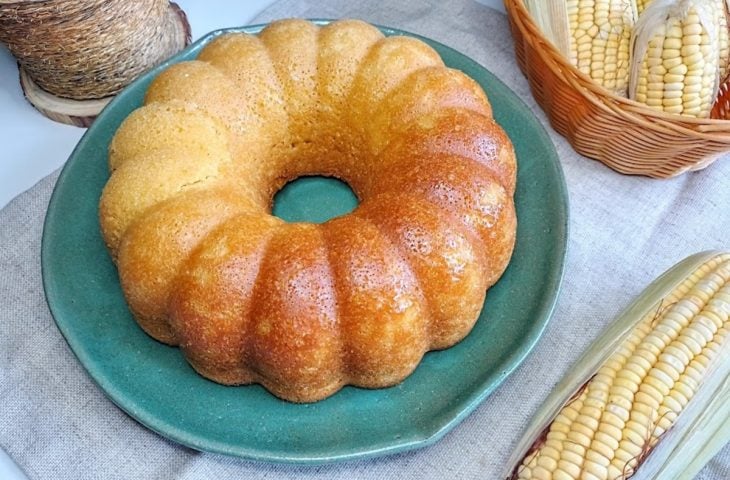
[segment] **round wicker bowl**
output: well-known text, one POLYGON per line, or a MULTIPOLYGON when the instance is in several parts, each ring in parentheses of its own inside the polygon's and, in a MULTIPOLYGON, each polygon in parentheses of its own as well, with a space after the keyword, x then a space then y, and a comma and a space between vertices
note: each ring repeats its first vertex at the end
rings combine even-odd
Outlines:
POLYGON ((665 178, 704 168, 730 149, 730 120, 694 118, 668 114, 651 109, 641 104, 613 94, 573 67, 541 33, 521 0, 504 0, 515 45, 516 58, 521 71, 526 75, 535 99, 547 115, 553 128, 567 139, 578 153, 600 161, 620 173, 665 178))
POLYGON ((173 1, 161 0, 0 0, 0 43, 5 44, 18 62, 21 87, 28 101, 44 115, 56 121, 86 127, 109 101, 123 88, 145 71, 158 64, 191 42, 191 30, 185 14, 173 1))

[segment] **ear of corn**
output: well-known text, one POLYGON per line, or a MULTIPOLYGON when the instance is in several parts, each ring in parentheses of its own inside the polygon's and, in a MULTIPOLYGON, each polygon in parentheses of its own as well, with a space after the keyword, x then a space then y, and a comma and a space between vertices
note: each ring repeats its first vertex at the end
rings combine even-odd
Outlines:
POLYGON ((626 96, 630 58, 629 48, 632 28, 637 16, 634 0, 567 0, 566 4, 572 40, 571 47, 571 58, 577 68, 601 85, 621 96, 626 96))
POLYGON ((713 102, 717 93, 721 76, 728 65, 728 38, 725 0, 653 0, 642 13, 634 28, 631 40, 632 60, 630 75, 629 97, 656 109, 670 113, 704 118, 709 117, 713 102))
POLYGON ((659 480, 691 478, 722 445, 730 434, 730 339, 730 254, 708 252, 690 257, 659 277, 598 339, 550 396, 517 447, 505 477, 515 479, 629 479, 638 469, 644 477, 659 480))
POLYGON ((630 62, 630 47, 631 30, 637 17, 635 0, 525 0, 525 5, 536 23, 543 33, 580 71, 589 76, 596 82, 617 94, 625 97, 627 93, 630 62))
MULTIPOLYGON (((720 59, 720 79, 723 80, 727 76, 728 70, 728 64, 730 61, 730 42, 728 28, 728 8, 730 5, 730 0, 714 0, 719 25, 720 59)), ((653 0, 636 0, 637 12, 639 16, 651 4, 653 0)))

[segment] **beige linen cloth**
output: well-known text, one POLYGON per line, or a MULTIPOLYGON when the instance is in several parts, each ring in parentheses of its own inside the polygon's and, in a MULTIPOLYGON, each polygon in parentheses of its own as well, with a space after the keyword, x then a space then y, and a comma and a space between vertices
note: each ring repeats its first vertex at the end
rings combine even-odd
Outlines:
MULTIPOLYGON (((171 442, 141 426, 112 404, 91 380, 67 346, 48 311, 41 286, 40 249, 43 217, 57 174, 51 174, 0 212, 0 444, 33 479, 165 479, 254 478, 357 479, 496 479, 525 424, 554 385, 599 331, 657 275, 691 253, 714 248, 730 249, 730 162, 726 157, 703 171, 663 181, 621 176, 598 163, 578 156, 565 140, 550 130, 514 61, 512 41, 505 16, 469 0, 416 0, 383 2, 375 0, 283 0, 258 17, 261 22, 284 17, 334 18, 353 17, 422 34, 459 50, 488 68, 520 96, 550 131, 565 170, 570 197, 570 239, 564 282, 554 316, 542 339, 523 365, 461 424, 432 447, 378 459, 315 467, 264 464, 194 451, 171 442)), ((726 447, 697 478, 718 480, 730 478, 730 447, 726 447)))

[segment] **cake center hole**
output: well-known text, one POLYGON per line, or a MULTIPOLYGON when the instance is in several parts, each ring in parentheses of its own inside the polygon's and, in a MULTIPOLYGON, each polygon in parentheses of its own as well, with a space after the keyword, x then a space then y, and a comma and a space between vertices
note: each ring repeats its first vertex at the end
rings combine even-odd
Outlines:
POLYGON ((354 193, 347 183, 331 177, 315 176, 304 176, 289 182, 274 195, 273 208, 273 214, 278 217, 288 222, 300 222, 323 223, 332 218, 344 215, 355 209, 359 202, 354 193))

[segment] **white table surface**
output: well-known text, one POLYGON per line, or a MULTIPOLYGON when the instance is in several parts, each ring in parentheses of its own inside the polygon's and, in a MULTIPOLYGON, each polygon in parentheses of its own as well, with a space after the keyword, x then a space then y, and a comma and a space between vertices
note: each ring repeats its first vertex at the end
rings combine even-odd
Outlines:
MULTIPOLYGON (((15 61, 6 48, 0 45, 0 146, 0 209, 17 195, 30 188, 41 179, 62 166, 83 134, 85 129, 53 122, 36 111, 24 98, 18 82, 18 71, 15 61)), ((245 25, 262 10, 274 2, 274 0, 210 0, 205 2, 189 0, 176 0, 186 13, 191 26, 194 40, 210 31, 221 28, 245 25)), ((25 476, 0 448, 0 478, 7 480, 26 480, 25 476)), ((502 0, 476 0, 486 5, 503 11, 502 0)))

